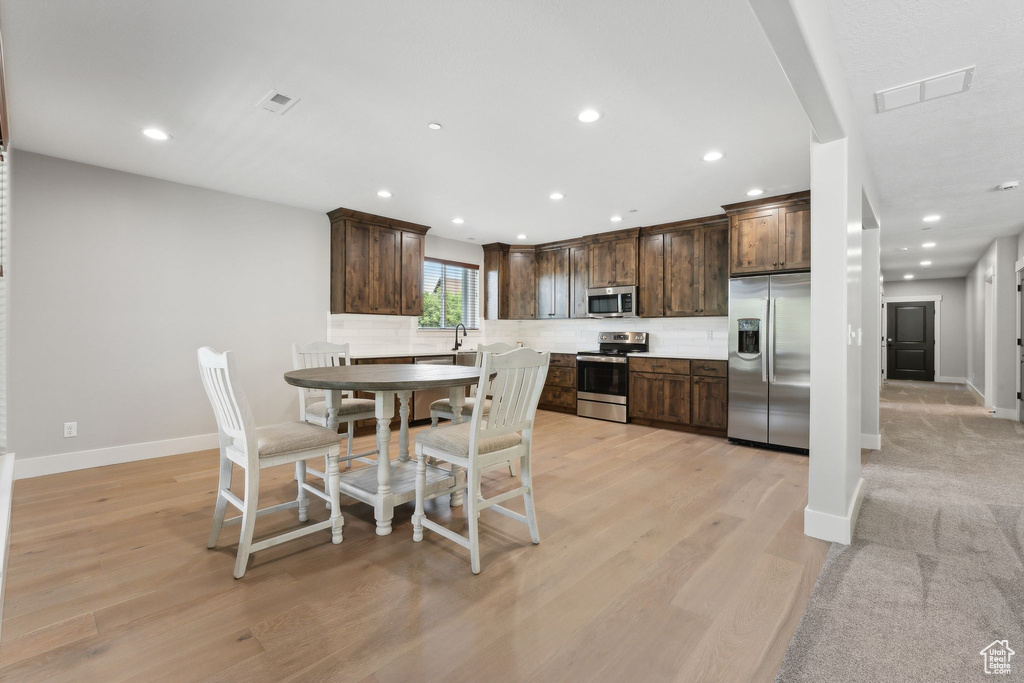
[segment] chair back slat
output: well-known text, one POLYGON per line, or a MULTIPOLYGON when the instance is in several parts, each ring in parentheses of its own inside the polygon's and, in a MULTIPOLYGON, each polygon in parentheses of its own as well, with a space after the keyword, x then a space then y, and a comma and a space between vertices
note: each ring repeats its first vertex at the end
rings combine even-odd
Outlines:
MULTIPOLYGON (((489 344, 481 344, 477 346, 474 366, 480 369, 484 355, 489 353, 494 354, 500 354, 516 349, 514 345, 502 342, 497 342, 489 344)), ((475 386, 471 386, 469 393, 470 397, 475 397, 481 391, 475 386)), ((485 391, 481 392, 484 396, 489 395, 489 391, 485 387, 485 391)))
MULTIPOLYGON (((318 368, 351 365, 349 344, 337 344, 326 342, 314 342, 307 345, 293 344, 292 350, 293 362, 293 369, 297 370, 311 368, 318 368)), ((323 390, 299 388, 300 420, 305 420, 307 404, 323 396, 323 390)), ((346 392, 349 396, 352 392, 346 392)))
POLYGON ((198 358, 202 382, 214 412, 218 427, 222 447, 234 443, 247 452, 250 458, 256 457, 255 450, 255 428, 251 412, 245 396, 235 378, 236 374, 233 352, 229 351, 221 353, 209 347, 203 347, 198 350, 198 358))
POLYGON ((474 407, 472 419, 470 451, 475 452, 475 443, 480 439, 531 429, 550 361, 550 353, 539 353, 531 349, 523 348, 500 354, 483 354, 480 379, 481 386, 488 384, 488 378, 494 373, 494 379, 489 381, 489 390, 491 401, 489 410, 485 410, 483 401, 478 401, 474 407))

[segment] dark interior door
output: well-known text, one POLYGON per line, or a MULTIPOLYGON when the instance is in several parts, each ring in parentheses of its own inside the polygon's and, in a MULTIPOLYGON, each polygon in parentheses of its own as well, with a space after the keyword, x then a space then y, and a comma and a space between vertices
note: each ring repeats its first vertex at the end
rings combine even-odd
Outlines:
POLYGON ((934 302, 915 302, 887 303, 887 375, 888 379, 929 381, 934 381, 934 302))

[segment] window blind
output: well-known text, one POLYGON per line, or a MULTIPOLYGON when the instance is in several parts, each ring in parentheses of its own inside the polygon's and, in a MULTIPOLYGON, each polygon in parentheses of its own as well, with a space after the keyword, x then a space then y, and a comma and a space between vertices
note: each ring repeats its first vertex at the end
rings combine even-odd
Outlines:
POLYGON ((419 320, 419 327, 425 329, 444 329, 453 328, 461 323, 468 329, 479 329, 479 270, 477 265, 455 263, 434 259, 424 259, 423 288, 424 311, 419 320))

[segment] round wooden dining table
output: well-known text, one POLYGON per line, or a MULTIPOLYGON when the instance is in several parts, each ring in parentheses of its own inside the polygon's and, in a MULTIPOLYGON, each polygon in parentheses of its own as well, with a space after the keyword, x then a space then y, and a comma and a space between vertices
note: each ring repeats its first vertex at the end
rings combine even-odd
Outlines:
MULTIPOLYGON (((480 370, 472 367, 419 364, 373 364, 336 366, 295 370, 284 374, 285 381, 293 386, 324 391, 327 412, 327 427, 336 430, 340 421, 338 412, 343 400, 343 392, 350 391, 372 392, 375 396, 376 437, 378 453, 376 467, 355 468, 342 474, 340 482, 341 492, 374 507, 377 536, 391 534, 394 506, 415 499, 415 461, 409 457, 408 421, 412 392, 427 389, 448 388, 454 424, 461 421, 467 386, 478 384, 480 370), (391 422, 394 416, 396 395, 399 400, 400 431, 398 460, 393 463, 390 458, 391 422)), ((453 465, 451 471, 428 464, 426 498, 433 498, 450 493, 452 507, 462 505, 465 471, 453 465)))

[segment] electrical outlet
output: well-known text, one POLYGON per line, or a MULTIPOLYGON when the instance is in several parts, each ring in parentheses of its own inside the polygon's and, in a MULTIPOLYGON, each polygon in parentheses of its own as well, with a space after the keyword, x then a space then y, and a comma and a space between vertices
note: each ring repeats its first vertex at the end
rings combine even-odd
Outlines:
POLYGON ((64 438, 77 437, 77 422, 68 422, 64 424, 64 438))
POLYGON ((714 337, 713 336, 713 331, 711 330, 706 330, 706 340, 709 341, 713 341, 714 337))

